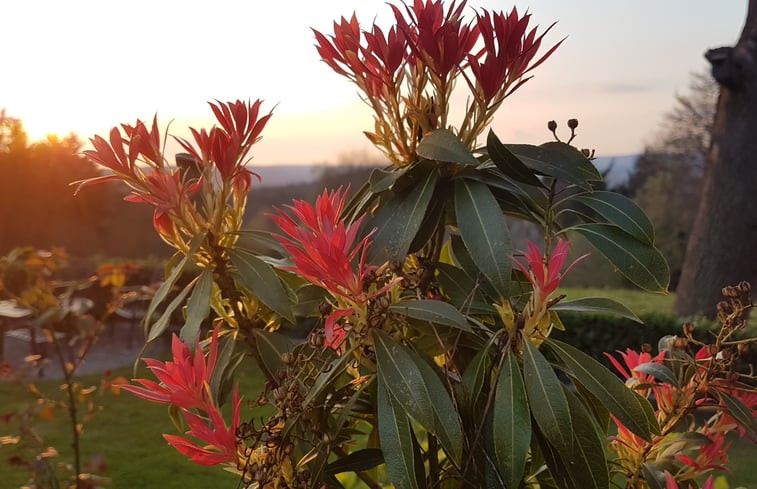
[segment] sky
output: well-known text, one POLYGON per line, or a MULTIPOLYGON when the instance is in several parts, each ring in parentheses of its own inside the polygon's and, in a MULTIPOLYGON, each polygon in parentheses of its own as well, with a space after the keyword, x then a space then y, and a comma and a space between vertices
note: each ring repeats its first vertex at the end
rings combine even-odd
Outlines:
MULTIPOLYGON (((274 108, 274 115, 253 151, 255 164, 332 163, 371 149, 361 132, 373 128, 371 112, 359 98, 356 88, 318 59, 311 27, 329 33, 333 20, 356 13, 362 25, 390 26, 391 14, 385 0, 281 0, 277 1, 71 0, 4 0, 0 14, 0 35, 4 41, 0 77, 0 107, 21 120, 32 141, 73 132, 85 140, 123 122, 151 119, 154 114, 178 136, 187 136, 186 127, 207 127, 213 122, 207 100, 265 99, 265 108, 274 108)), ((546 26, 558 22, 545 39, 548 45, 567 38, 549 60, 532 72, 535 76, 504 102, 492 125, 502 141, 537 144, 550 139, 545 123, 552 118, 562 124, 570 118, 579 118, 577 146, 595 148, 598 156, 635 154, 653 141, 664 113, 672 107, 675 95, 686 92, 690 72, 707 69, 703 54, 709 48, 734 44, 742 30, 747 0, 708 1, 704 0, 530 0, 468 0, 469 16, 477 9, 530 11, 532 25, 546 26)), ((462 107, 465 99, 459 96, 457 106, 462 107)))

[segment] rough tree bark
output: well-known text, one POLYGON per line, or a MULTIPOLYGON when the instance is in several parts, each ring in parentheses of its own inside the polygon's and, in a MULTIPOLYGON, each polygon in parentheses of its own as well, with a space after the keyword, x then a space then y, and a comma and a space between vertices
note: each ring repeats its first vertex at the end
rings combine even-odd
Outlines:
POLYGON ((751 281, 757 289, 757 0, 749 0, 745 26, 738 42, 734 47, 725 47, 709 50, 705 56, 711 64, 713 76, 720 85, 720 94, 713 126, 712 139, 706 161, 703 190, 697 216, 694 223, 678 288, 675 311, 683 316, 699 313, 714 316, 715 305, 721 298, 721 288, 744 280, 751 281))

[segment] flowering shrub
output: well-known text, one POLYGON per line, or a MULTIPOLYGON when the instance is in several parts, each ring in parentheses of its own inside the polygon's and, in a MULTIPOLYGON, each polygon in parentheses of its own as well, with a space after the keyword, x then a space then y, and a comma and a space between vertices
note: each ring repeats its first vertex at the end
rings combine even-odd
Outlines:
MULTIPOLYGON (((495 111, 560 44, 541 50, 544 33, 530 27, 530 14, 479 11, 471 20, 464 19, 465 1, 417 0, 410 5, 391 5, 395 26, 362 28, 355 16, 335 22, 333 35, 314 31, 318 51, 328 66, 355 83, 375 115, 374 129, 365 134, 390 160, 386 169, 376 170, 348 203, 345 190, 325 190, 314 204, 299 201, 271 213, 281 232, 273 236, 241 229, 246 197, 255 175, 244 165, 270 114, 260 117, 261 102, 210 103, 218 124, 209 130, 192 130, 194 142, 179 140, 186 152, 173 167, 162 152, 156 121, 114 128, 108 140, 96 136, 88 156, 111 172, 81 184, 121 179, 133 191, 128 199, 155 207, 154 228, 177 252, 143 322, 148 342, 165 332, 172 314, 182 306, 185 320, 169 361, 145 360, 158 380, 142 379, 127 390, 150 401, 170 404, 173 420, 188 437, 164 435, 169 443, 198 464, 222 464, 240 474, 241 486, 264 488, 344 487, 356 478, 369 487, 606 488, 617 474, 628 487, 675 487, 722 463, 712 458, 724 422, 755 435, 752 399, 732 391, 755 392, 724 362, 691 359, 716 391, 704 396, 699 379, 693 395, 685 387, 691 376, 666 391, 651 379, 671 380, 660 374, 662 355, 642 370, 632 361, 629 385, 580 350, 550 338, 551 330, 562 327, 558 311, 601 311, 637 319, 625 306, 604 298, 569 300, 557 293, 562 278, 580 258, 567 267, 570 234, 580 234, 635 284, 652 292, 665 292, 670 279, 666 262, 654 246, 654 229, 644 213, 627 197, 594 189, 602 177, 589 159, 591 152, 557 140, 540 145, 504 144, 489 130, 484 148, 480 141, 495 111), (232 384, 245 357, 251 357, 266 380, 264 390, 243 404, 232 384), (525 242, 528 252, 514 252, 505 214, 530 221, 544 230, 544 247, 525 242), (673 430, 702 403, 715 408, 719 420, 670 444, 673 430), (461 84, 470 100, 458 125, 448 119, 450 97, 461 84), (169 302, 167 296, 189 264, 201 272, 169 302), (287 331, 315 317, 319 322, 304 342, 294 342, 287 331), (242 416, 244 406, 269 406, 267 420, 242 416), (606 454, 610 418, 619 426, 611 442, 617 461, 606 454), (231 396, 232 418, 229 425, 218 408, 231 396), (200 325, 211 316, 214 333, 205 338, 200 325)), ((717 344, 736 357, 728 326, 717 344)), ((572 142, 578 122, 569 120, 572 142)))

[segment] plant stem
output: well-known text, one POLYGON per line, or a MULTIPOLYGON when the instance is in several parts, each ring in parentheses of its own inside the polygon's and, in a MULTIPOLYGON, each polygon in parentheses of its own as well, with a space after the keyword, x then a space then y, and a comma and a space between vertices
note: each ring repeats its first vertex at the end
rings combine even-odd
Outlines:
MULTIPOLYGON (((73 376, 83 355, 81 353, 76 363, 73 363, 71 369, 67 368, 66 361, 61 347, 55 335, 54 329, 50 328, 49 332, 51 341, 54 346, 57 357, 64 376, 68 398, 68 411, 71 424, 72 434, 72 441, 71 446, 73 450, 74 454, 75 485, 76 489, 81 489, 81 462, 80 445, 78 423, 78 415, 73 383, 73 376)), ((89 349, 89 344, 82 347, 85 348, 84 352, 89 349)))

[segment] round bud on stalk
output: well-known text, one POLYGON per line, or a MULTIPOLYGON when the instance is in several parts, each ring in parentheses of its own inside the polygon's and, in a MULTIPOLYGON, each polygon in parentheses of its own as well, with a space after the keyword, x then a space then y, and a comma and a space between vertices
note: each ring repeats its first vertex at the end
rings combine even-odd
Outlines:
POLYGON ((555 132, 558 126, 556 121, 552 120, 549 120, 547 124, 548 130, 552 132, 555 132))
POLYGON ((690 337, 692 336, 694 328, 693 324, 690 322, 688 322, 683 325, 683 332, 685 336, 690 337))
POLYGON ((567 121, 567 123, 568 127, 572 130, 576 129, 578 126, 578 120, 574 118, 572 118, 567 121))

